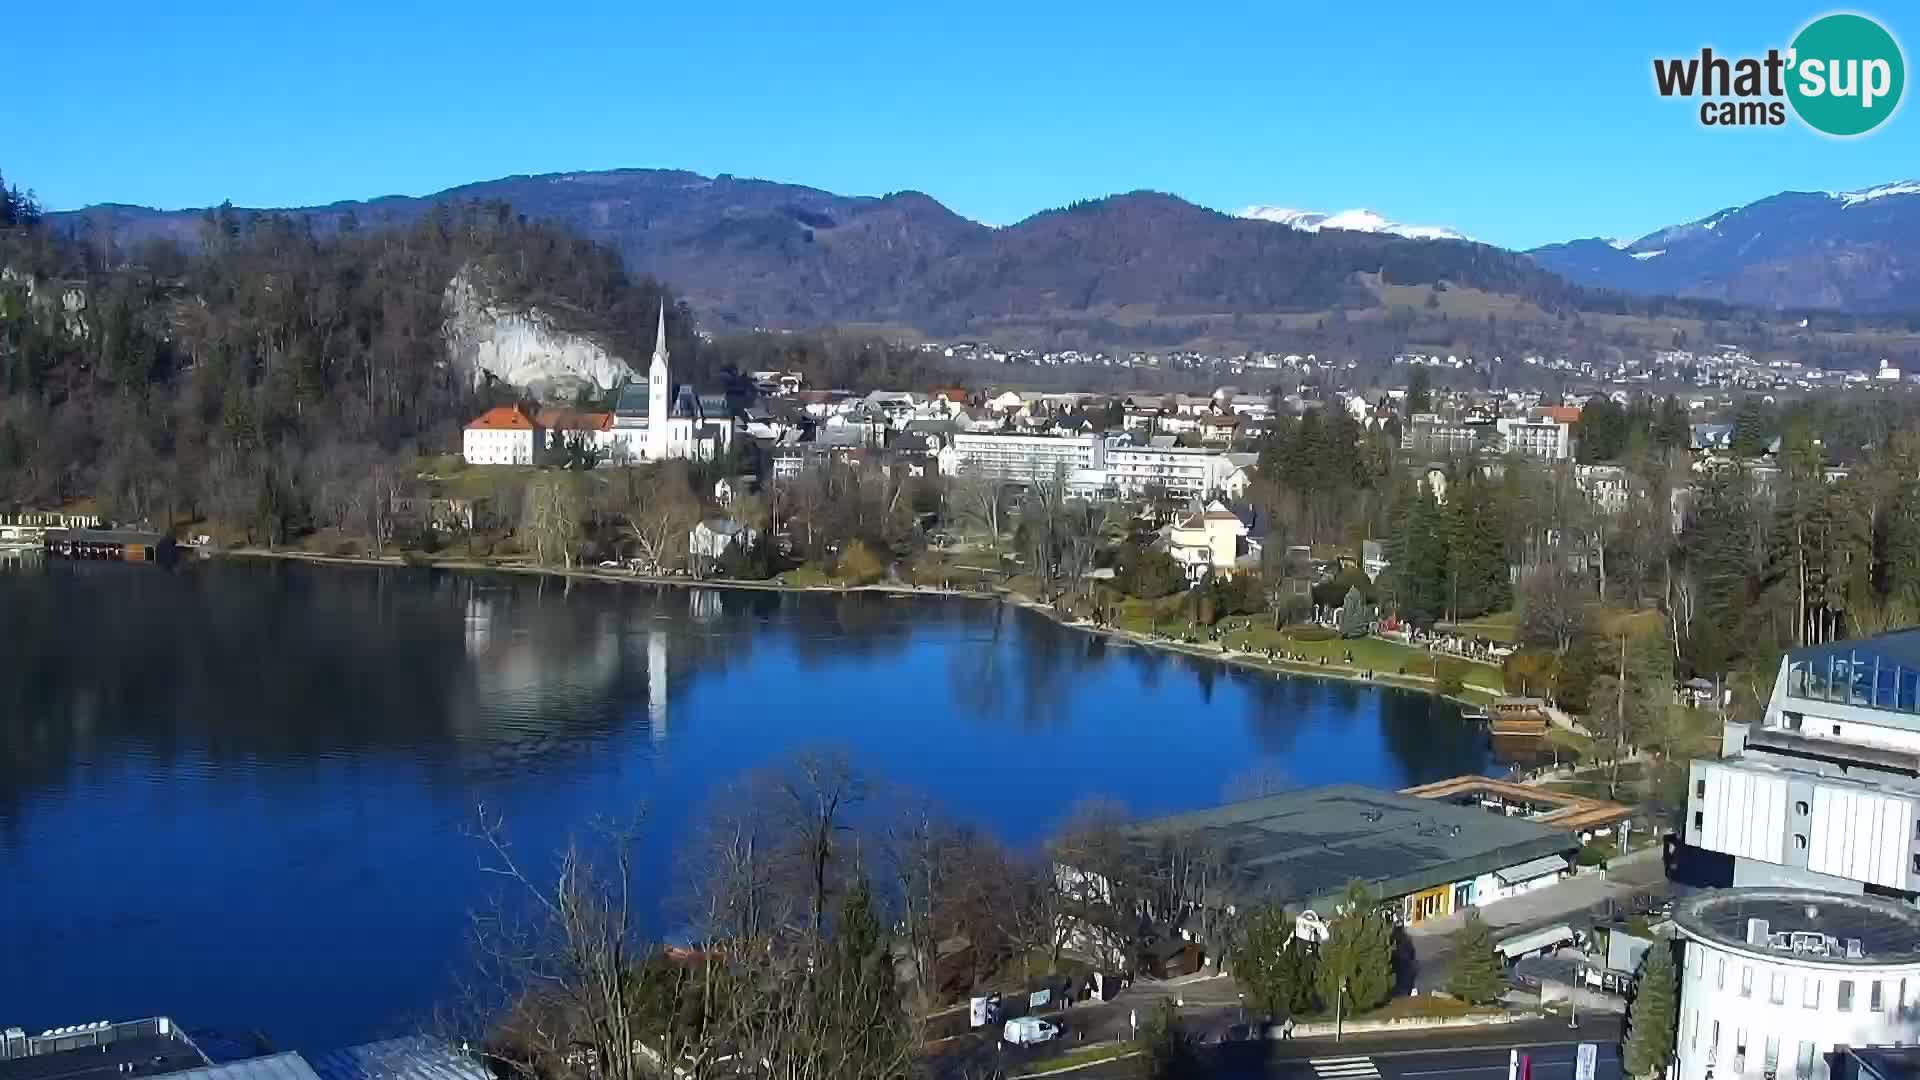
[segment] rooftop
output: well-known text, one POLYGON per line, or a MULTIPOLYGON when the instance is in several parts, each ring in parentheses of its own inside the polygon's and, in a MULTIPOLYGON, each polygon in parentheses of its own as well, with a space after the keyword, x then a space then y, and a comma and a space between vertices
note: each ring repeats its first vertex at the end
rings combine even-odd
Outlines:
POLYGON ((1568 832, 1527 820, 1357 785, 1333 785, 1260 798, 1144 822, 1132 830, 1146 842, 1168 837, 1190 837, 1224 851, 1228 869, 1227 900, 1259 898, 1309 906, 1342 893, 1350 881, 1363 881, 1387 899, 1575 850, 1579 842, 1568 832))
POLYGON ((1713 944, 1776 961, 1788 959, 1855 966, 1920 964, 1920 911, 1883 899, 1800 889, 1732 889, 1697 893, 1676 906, 1673 917, 1684 935, 1713 944))
POLYGON ((21 1039, 0 1038, 0 1080, 124 1080, 128 1077, 156 1076, 205 1066, 209 1060, 171 1021, 158 1018, 119 1024, 90 1024, 55 1030, 21 1039))
POLYGON ((331 1051, 311 1057, 311 1067, 321 1080, 491 1080, 488 1071, 475 1061, 458 1053, 448 1045, 420 1036, 399 1038, 331 1051))
POLYGON ((1578 830, 1609 826, 1633 816, 1632 807, 1554 789, 1499 780, 1477 775, 1465 775, 1405 789, 1401 793, 1422 798, 1452 801, 1491 799, 1537 808, 1548 807, 1547 811, 1533 815, 1532 821, 1570 830, 1578 830))
POLYGON ((536 425, 520 408, 509 406, 498 406, 488 410, 467 425, 467 430, 533 430, 536 425))

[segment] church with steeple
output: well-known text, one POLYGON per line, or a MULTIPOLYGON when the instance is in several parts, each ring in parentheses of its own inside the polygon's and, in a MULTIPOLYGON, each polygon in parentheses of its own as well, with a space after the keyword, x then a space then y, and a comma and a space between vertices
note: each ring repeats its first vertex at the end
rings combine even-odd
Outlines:
POLYGON ((620 387, 608 440, 614 463, 683 459, 705 461, 721 457, 731 449, 735 433, 732 410, 724 395, 700 395, 689 385, 673 385, 667 343, 663 301, 660 311, 655 346, 644 384, 630 380, 620 387))

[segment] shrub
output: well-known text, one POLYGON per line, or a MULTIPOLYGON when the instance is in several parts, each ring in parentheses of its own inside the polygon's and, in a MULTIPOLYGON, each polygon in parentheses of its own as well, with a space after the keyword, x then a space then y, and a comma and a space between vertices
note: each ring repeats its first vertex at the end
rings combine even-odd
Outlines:
POLYGON ((862 541, 856 540, 848 545, 840 560, 839 575, 842 579, 854 584, 862 585, 874 583, 884 576, 886 569, 885 561, 862 541))
POLYGON ((1445 695, 1456 695, 1462 692, 1465 686, 1464 680, 1466 671, 1464 662, 1452 660, 1442 660, 1438 665, 1436 676, 1436 690, 1445 695))

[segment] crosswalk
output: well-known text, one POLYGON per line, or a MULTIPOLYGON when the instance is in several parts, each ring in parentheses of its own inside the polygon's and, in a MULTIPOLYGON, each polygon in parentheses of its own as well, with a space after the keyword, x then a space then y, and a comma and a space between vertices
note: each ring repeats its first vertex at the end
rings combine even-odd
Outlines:
POLYGON ((1381 1075, 1369 1057, 1364 1056, 1344 1057, 1312 1058, 1309 1063, 1317 1077, 1327 1080, 1377 1080, 1381 1075))

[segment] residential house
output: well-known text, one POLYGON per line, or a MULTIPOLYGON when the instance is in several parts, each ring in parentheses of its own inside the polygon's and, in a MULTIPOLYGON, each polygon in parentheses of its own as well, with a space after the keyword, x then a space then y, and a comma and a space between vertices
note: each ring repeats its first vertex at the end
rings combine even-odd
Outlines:
POLYGON ((697 572, 720 561, 732 550, 750 548, 758 539, 757 529, 730 519, 710 518, 701 521, 689 532, 688 543, 689 556, 697 572))
POLYGON ((1167 530, 1168 552, 1183 569, 1189 581, 1197 581, 1212 573, 1230 576, 1242 567, 1258 565, 1259 549, 1248 542, 1249 528, 1246 522, 1222 502, 1217 500, 1176 520, 1167 530))

